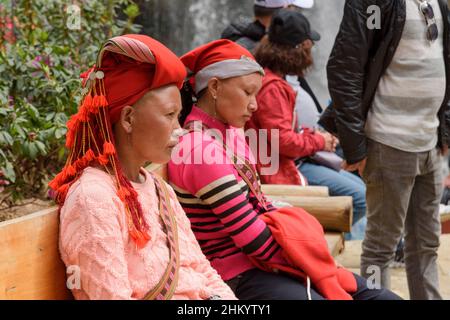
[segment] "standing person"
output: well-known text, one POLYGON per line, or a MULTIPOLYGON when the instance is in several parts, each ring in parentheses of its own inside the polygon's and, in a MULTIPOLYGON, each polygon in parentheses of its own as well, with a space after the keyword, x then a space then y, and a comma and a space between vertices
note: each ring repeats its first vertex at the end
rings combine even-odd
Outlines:
POLYGON ((328 130, 336 130, 347 161, 346 168, 351 171, 357 170, 364 176, 367 186, 368 221, 361 259, 361 274, 366 277, 373 275, 373 266, 381 272, 381 286, 390 287, 389 265, 394 256, 396 246, 404 231, 405 239, 405 265, 411 299, 441 299, 439 288, 437 258, 441 228, 439 216, 439 203, 442 191, 441 154, 446 152, 448 143, 450 80, 450 65, 448 7, 445 0, 398 0, 390 1, 362 0, 346 0, 344 15, 327 67, 329 88, 333 104, 326 112, 321 122, 328 130), (381 15, 379 28, 367 28, 372 5, 377 5, 381 15))
POLYGON ((314 0, 254 0, 254 21, 243 21, 230 24, 223 32, 221 36, 222 39, 228 39, 234 41, 248 50, 252 52, 256 46, 266 33, 270 25, 272 15, 278 10, 285 7, 290 6, 300 9, 307 9, 312 8, 314 4, 314 0))
MULTIPOLYGON (((258 168, 263 183, 272 184, 318 185, 328 187, 331 195, 352 196, 354 210, 353 223, 357 223, 365 214, 366 207, 365 198, 365 187, 363 181, 355 175, 338 168, 338 171, 314 162, 309 159, 319 151, 335 152, 336 140, 328 133, 306 127, 299 126, 297 117, 295 113, 296 101, 296 93, 285 79, 287 75, 303 76, 306 71, 313 63, 311 48, 321 37, 318 33, 311 30, 309 23, 305 16, 299 12, 288 9, 283 9, 274 14, 268 36, 263 39, 256 50, 255 56, 257 60, 265 69, 266 75, 263 81, 263 85, 257 97, 258 109, 247 124, 247 128, 252 128, 257 130, 264 129, 269 131, 278 130, 279 134, 279 171, 272 175, 263 174, 264 164, 258 158, 258 168)), ((303 109, 315 108, 315 104, 310 96, 310 103, 306 105, 307 99, 304 100, 299 112, 303 113, 303 109)), ((267 143, 271 152, 273 147, 268 133, 266 141, 259 141, 259 143, 267 143)))
POLYGON ((180 128, 178 121, 181 104, 179 89, 186 75, 184 65, 168 48, 148 36, 140 35, 125 35, 111 38, 102 46, 95 66, 84 74, 84 96, 77 114, 69 120, 66 144, 69 150, 69 157, 61 173, 56 176, 49 186, 58 194, 56 199, 60 206, 60 253, 66 266, 79 266, 80 287, 71 289, 75 299, 214 299, 219 296, 223 299, 235 299, 234 295, 210 264, 203 254, 190 228, 190 224, 173 191, 163 180, 146 171, 143 167, 147 162, 164 163, 170 159, 171 151, 178 141, 177 132, 180 128))

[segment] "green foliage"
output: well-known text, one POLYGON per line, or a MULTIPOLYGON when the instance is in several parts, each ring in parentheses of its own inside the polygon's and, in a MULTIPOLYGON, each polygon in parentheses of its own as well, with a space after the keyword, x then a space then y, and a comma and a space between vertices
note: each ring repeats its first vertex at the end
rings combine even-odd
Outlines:
POLYGON ((94 64, 99 47, 108 38, 126 33, 137 33, 140 27, 132 22, 139 14, 139 8, 132 1, 126 0, 94 1, 90 0, 78 1, 44 0, 15 0, 14 7, 3 5, 0 9, 0 42, 0 180, 4 180, 3 186, 9 183, 0 195, 0 201, 11 205, 17 200, 29 197, 45 197, 48 182, 64 164, 66 153, 64 148, 66 131, 65 124, 71 114, 76 112, 80 96, 79 74, 94 64), (8 34, 8 21, 14 23, 14 35, 8 34), (77 30, 77 9, 80 13, 79 26, 77 30), (78 7, 70 6, 75 2, 78 7))

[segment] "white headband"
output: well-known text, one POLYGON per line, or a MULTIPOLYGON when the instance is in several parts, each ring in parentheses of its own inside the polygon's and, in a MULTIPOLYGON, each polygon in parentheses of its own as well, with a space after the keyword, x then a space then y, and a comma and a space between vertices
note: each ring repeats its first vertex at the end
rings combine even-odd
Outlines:
POLYGON ((207 87, 208 82, 212 77, 216 77, 220 79, 225 79, 240 76, 246 75, 257 72, 264 75, 264 71, 262 67, 255 61, 245 56, 242 56, 241 59, 233 59, 225 60, 211 64, 200 71, 195 75, 195 93, 197 94, 201 91, 207 87))

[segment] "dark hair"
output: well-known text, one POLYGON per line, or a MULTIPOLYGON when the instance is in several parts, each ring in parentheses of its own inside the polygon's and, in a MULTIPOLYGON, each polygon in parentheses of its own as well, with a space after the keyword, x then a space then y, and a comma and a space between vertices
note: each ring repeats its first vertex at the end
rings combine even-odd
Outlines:
POLYGON ((273 15, 276 11, 280 9, 281 8, 267 8, 262 6, 256 5, 254 5, 254 16, 257 17, 268 17, 273 15))
POLYGON ((191 85, 191 83, 187 80, 183 83, 183 87, 180 91, 182 104, 182 109, 179 116, 179 122, 182 128, 184 124, 186 119, 191 112, 192 110, 193 105, 206 93, 207 89, 207 88, 201 90, 197 95, 191 85))
POLYGON ((313 44, 311 40, 307 40, 296 47, 269 42, 268 36, 264 36, 260 43, 255 49, 255 59, 263 68, 267 68, 276 73, 284 75, 292 74, 294 75, 303 76, 306 70, 313 64, 313 60, 311 52, 312 46, 313 44))
POLYGON ((182 107, 179 118, 179 122, 181 126, 182 127, 183 127, 185 120, 192 110, 192 108, 197 98, 195 93, 189 81, 187 79, 183 84, 183 86, 180 91, 181 95, 182 107))

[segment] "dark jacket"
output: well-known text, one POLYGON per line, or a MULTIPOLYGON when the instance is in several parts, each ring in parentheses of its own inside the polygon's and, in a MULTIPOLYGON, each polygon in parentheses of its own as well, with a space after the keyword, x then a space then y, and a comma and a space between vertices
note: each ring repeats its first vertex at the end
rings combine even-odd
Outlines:
MULTIPOLYGON (((367 140, 364 130, 367 115, 370 108, 380 80, 392 60, 402 36, 406 18, 406 5, 405 0, 347 0, 345 4, 344 15, 327 67, 328 82, 330 94, 333 102, 331 107, 327 108, 318 123, 328 131, 338 135, 347 161, 351 164, 358 162, 365 158, 367 154, 367 140), (367 20, 371 15, 366 11, 370 5, 377 5, 381 10, 381 29, 368 29, 367 20)), ((447 88, 444 101, 438 113, 440 124, 438 134, 438 146, 449 145, 450 110, 448 103, 450 96, 450 83, 449 20, 444 18, 444 56, 446 64, 447 88)), ((446 0, 438 0, 444 17, 449 15, 446 0)))
POLYGON ((256 46, 266 33, 265 27, 259 21, 243 20, 243 21, 231 24, 222 32, 221 39, 228 39, 233 41, 244 47, 252 53, 256 46))

